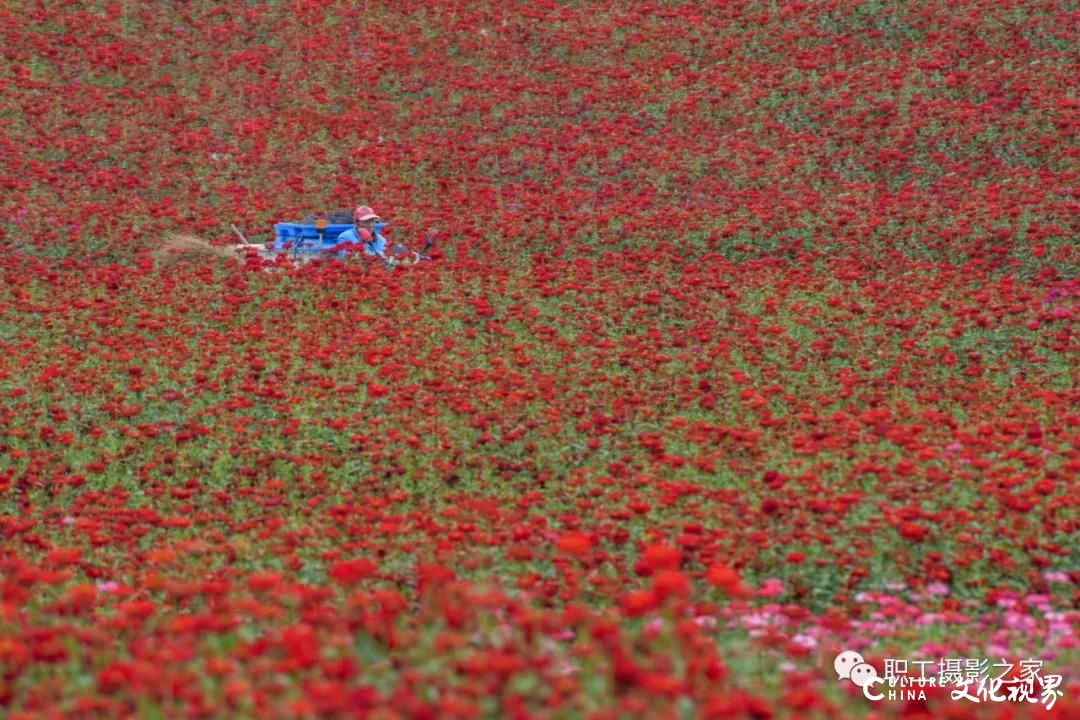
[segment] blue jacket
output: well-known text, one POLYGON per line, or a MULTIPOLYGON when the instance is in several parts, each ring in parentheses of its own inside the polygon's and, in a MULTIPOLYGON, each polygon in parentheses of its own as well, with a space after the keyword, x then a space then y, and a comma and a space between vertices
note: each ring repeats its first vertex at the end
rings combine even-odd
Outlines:
MULTIPOLYGON (((379 233, 377 227, 370 242, 363 243, 360 239, 355 228, 351 228, 337 236, 337 244, 362 244, 365 254, 375 256, 382 256, 385 251, 387 243, 386 238, 379 233)), ((337 256, 344 256, 344 251, 337 256)))

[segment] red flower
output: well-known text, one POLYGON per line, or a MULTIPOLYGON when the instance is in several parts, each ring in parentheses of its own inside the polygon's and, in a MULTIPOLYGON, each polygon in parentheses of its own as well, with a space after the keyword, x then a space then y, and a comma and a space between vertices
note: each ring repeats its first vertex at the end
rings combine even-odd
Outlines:
POLYGON ((657 608, 659 604, 656 594, 651 590, 631 592, 624 596, 622 604, 623 612, 629 617, 637 617, 642 616, 651 612, 657 608))
POLYGON ((643 563, 653 572, 664 570, 677 570, 681 564, 681 554, 678 549, 667 545, 657 544, 653 544, 645 547, 641 557, 643 563))
POLYGON ((727 565, 722 563, 715 563, 706 572, 706 580, 713 586, 722 590, 728 595, 734 597, 743 597, 749 595, 749 589, 743 583, 738 572, 727 565))
POLYGON ((454 580, 455 576, 454 572, 442 565, 434 564, 418 564, 417 571, 417 591, 423 593, 430 590, 437 589, 454 580))
POLYGON ((65 604, 72 612, 77 613, 88 611, 96 604, 97 598, 97 588, 92 584, 85 583, 72 586, 68 591, 65 600, 65 604))
POLYGON ((285 627, 281 634, 280 641, 289 658, 298 666, 302 668, 310 667, 319 661, 319 644, 314 630, 311 626, 304 624, 285 627))
POLYGON ((250 590, 254 592, 263 592, 271 590, 278 586, 282 580, 280 574, 273 572, 258 572, 248 576, 247 585, 250 590))
POLYGON ((914 522, 904 522, 899 525, 898 531, 905 540, 912 542, 920 542, 929 534, 929 530, 925 527, 914 522))
POLYGON ((653 577, 653 591, 657 598, 662 601, 672 597, 684 598, 690 595, 692 587, 688 578, 682 573, 676 570, 661 570, 653 577))
POLYGON ((584 533, 578 532, 569 532, 560 537, 556 544, 557 549, 562 553, 578 559, 584 558, 593 545, 592 540, 590 536, 584 533))
POLYGON ((378 570, 378 566, 373 562, 365 558, 358 558, 353 560, 336 563, 330 567, 328 573, 334 580, 343 585, 351 586, 373 576, 378 570))
POLYGON ((105 694, 115 693, 130 687, 136 679, 135 669, 131 663, 123 662, 113 662, 104 668, 98 673, 97 680, 98 689, 105 694))

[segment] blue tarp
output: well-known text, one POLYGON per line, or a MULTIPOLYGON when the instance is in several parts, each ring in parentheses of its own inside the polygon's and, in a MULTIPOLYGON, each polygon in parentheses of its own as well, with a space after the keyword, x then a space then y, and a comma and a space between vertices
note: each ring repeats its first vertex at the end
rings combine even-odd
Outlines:
POLYGON ((336 245, 338 236, 353 227, 349 224, 337 224, 327 225, 321 232, 312 224, 284 223, 276 223, 274 227, 275 233, 275 249, 305 252, 317 252, 336 245))
MULTIPOLYGON (((320 232, 314 224, 288 223, 278 223, 274 224, 275 236, 274 248, 279 251, 300 252, 319 252, 336 245, 338 236, 354 226, 350 224, 329 224, 320 232)), ((388 223, 376 223, 375 228, 377 232, 388 225, 388 223)))

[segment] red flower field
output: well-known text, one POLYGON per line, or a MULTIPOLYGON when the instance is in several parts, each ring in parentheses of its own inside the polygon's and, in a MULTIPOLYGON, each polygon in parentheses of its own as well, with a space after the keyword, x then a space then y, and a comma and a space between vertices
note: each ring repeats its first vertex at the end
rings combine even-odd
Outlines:
POLYGON ((1080 718, 1080 347, 1080 98, 1080 13, 1071 2, 504 2, 55 2, 0 0, 0 716, 11 718, 596 718, 1080 718), (154 252, 168 233, 189 233, 226 246, 233 223, 253 239, 270 240, 274 223, 365 203, 390 222, 388 237, 411 245, 436 228, 435 262, 395 269, 333 259, 281 271, 209 255, 163 264, 154 252))

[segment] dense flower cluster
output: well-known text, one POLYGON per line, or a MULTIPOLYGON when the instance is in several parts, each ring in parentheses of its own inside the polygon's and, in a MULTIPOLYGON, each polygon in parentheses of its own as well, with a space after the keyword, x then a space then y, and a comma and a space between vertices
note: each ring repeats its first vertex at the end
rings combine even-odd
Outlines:
POLYGON ((1075 717, 1080 695, 1077 354, 1080 118, 1075 7, 1048 0, 1017 2, 483 2, 55 3, 0 1, 0 560, 0 715, 7 717, 842 717, 1075 717), (233 260, 154 266, 147 250, 168 231, 230 240, 230 222, 265 240, 272 223, 363 202, 376 205, 395 241, 438 227, 437 261, 406 273, 333 261, 268 274, 233 260), (1065 679, 1055 705, 956 703, 940 688, 923 699, 873 705, 832 671, 841 650, 883 658, 1038 658, 1065 679))

